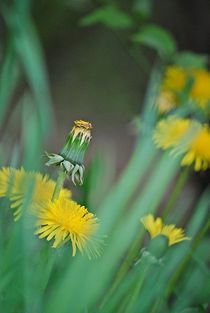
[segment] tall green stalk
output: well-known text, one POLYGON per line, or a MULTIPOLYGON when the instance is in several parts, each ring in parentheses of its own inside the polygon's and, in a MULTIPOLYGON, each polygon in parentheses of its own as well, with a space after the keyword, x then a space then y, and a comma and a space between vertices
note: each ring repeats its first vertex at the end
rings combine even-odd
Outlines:
POLYGON ((170 213, 172 209, 173 209, 176 202, 189 176, 189 169, 187 166, 181 173, 174 187, 173 191, 165 208, 164 208, 162 216, 163 220, 165 220, 170 213))

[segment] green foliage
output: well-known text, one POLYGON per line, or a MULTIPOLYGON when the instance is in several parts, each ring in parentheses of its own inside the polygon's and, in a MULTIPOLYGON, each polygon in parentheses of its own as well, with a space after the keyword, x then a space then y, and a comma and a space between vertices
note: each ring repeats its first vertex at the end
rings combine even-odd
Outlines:
POLYGON ((207 55, 199 55, 190 51, 185 51, 177 53, 174 57, 174 63, 182 67, 202 68, 204 68, 206 67, 208 62, 208 58, 207 55))
MULTIPOLYGON (((2 13, 12 39, 11 40, 8 53, 5 58, 4 68, 6 72, 9 65, 9 61, 14 63, 15 66, 19 61, 22 66, 24 74, 30 86, 40 123, 41 129, 43 134, 46 133, 49 128, 49 124, 51 113, 51 109, 50 107, 51 101, 49 93, 48 82, 46 71, 41 48, 35 27, 28 11, 29 5, 29 1, 16 1, 13 9, 3 5, 2 13), (11 59, 8 59, 9 55, 11 59)), ((7 91, 12 91, 14 83, 14 73, 9 80, 10 84, 7 85, 12 87, 7 91)), ((3 100, 3 104, 10 99, 5 95, 3 100)), ((13 66, 13 72, 17 69, 13 66)))
POLYGON ((80 25, 83 26, 88 26, 93 25, 97 23, 100 23, 104 25, 113 29, 121 29, 130 28, 133 24, 132 18, 126 13, 116 6, 111 4, 99 8, 93 11, 88 15, 84 17, 80 20, 80 25))
POLYGON ((11 99, 12 91, 13 93, 18 77, 18 70, 17 61, 15 57, 14 51, 12 50, 11 41, 9 45, 6 52, 5 59, 1 67, 0 78, 0 124, 3 121, 8 103, 11 99))
MULTIPOLYGON (((23 203, 23 216, 18 222, 14 223, 9 203, 4 199, 0 200, 0 312, 7 313, 29 312, 34 313, 85 313, 122 313, 195 313, 208 312, 209 292, 210 288, 209 251, 210 241, 208 236, 209 226, 209 187, 202 191, 189 210, 185 196, 181 192, 179 160, 166 153, 161 155, 152 142, 153 127, 158 117, 155 107, 155 103, 161 80, 162 69, 158 62, 151 74, 145 99, 137 141, 127 165, 122 170, 119 179, 114 181, 113 177, 116 167, 114 160, 101 151, 94 154, 91 165, 86 171, 86 177, 82 192, 83 199, 97 215, 101 223, 98 235, 105 238, 101 257, 90 261, 83 255, 79 254, 72 259, 70 244, 58 249, 52 249, 47 241, 38 239, 34 234, 35 219, 28 211, 28 206, 34 187, 29 185, 23 203), (152 242, 146 235, 139 218, 150 212, 158 215, 165 210, 168 221, 173 223, 174 213, 181 208, 176 204, 177 199, 183 202, 186 225, 186 233, 192 240, 166 248, 166 241, 160 237, 152 242)), ((2 7, 2 12, 10 39, 7 45, 1 67, 0 94, 0 123, 4 122, 6 111, 10 109, 8 121, 2 137, 0 152, 2 166, 10 165, 19 167, 23 165, 33 170, 42 168, 42 153, 45 149, 45 141, 53 123, 53 119, 49 87, 43 54, 38 34, 30 13, 31 1, 19 1, 13 1, 16 6, 2 7), (22 77, 26 83, 24 90, 17 102, 17 107, 10 107, 11 98, 22 77), (19 130, 20 140, 15 137, 19 130), (11 125, 15 127, 15 131, 11 132, 11 125)), ((153 48, 165 60, 171 58, 178 64, 184 66, 206 66, 206 57, 189 52, 177 53, 175 41, 166 30, 154 25, 143 26, 133 37, 134 42, 153 48)), ((125 29, 134 26, 132 17, 113 4, 98 8, 80 21, 85 26, 101 23, 115 30, 125 29)), ((135 13, 148 18, 151 3, 142 0, 135 3, 135 13)), ((177 214, 177 224, 182 225, 182 218, 183 214, 177 214)), ((77 197, 81 199, 80 188, 77 197)))
POLYGON ((139 31, 132 36, 133 41, 137 43, 142 44, 154 49, 161 57, 170 57, 175 53, 176 49, 176 43, 174 39, 171 34, 161 27, 154 24, 152 24, 141 27, 139 31))
POLYGON ((145 18, 145 19, 150 17, 152 10, 152 4, 150 0, 136 0, 134 3, 133 9, 135 13, 137 13, 141 18, 145 18))

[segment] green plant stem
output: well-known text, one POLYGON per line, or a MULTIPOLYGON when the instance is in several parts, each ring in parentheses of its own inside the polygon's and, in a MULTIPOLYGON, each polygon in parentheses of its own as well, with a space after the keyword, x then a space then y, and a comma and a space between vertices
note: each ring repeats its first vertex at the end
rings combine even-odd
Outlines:
POLYGON ((105 304, 109 298, 116 289, 119 284, 122 280, 124 276, 127 272, 130 267, 133 263, 138 251, 140 250, 140 245, 142 238, 143 234, 141 231, 138 236, 137 236, 128 252, 128 253, 125 259, 122 263, 120 267, 109 291, 107 295, 104 299, 100 306, 101 308, 104 307, 105 304))
POLYGON ((165 220, 171 211, 173 209, 176 202, 187 180, 189 176, 189 169, 187 166, 180 174, 175 186, 167 204, 163 212, 162 216, 163 220, 165 220))
POLYGON ((63 186, 64 182, 66 178, 66 173, 62 170, 64 169, 60 169, 59 171, 57 180, 55 188, 53 193, 52 200, 52 201, 56 201, 54 200, 58 199, 60 192, 63 186))
POLYGON ((126 312, 131 312, 133 311, 133 307, 138 296, 143 285, 148 272, 149 267, 147 266, 142 274, 141 277, 138 278, 137 282, 132 291, 134 292, 128 296, 129 300, 128 306, 126 308, 126 312))
POLYGON ((160 303, 161 303, 162 299, 158 298, 155 302, 150 312, 151 313, 155 313, 159 307, 160 303))

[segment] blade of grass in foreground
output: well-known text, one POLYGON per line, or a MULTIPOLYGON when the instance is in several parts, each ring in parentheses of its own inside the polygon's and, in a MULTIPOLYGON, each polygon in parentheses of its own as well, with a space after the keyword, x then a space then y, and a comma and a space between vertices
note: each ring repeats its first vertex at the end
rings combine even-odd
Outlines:
POLYGON ((49 130, 50 122, 52 118, 51 105, 51 101, 49 91, 48 81, 41 46, 34 25, 30 16, 27 10, 15 10, 15 6, 10 8, 10 9, 6 6, 2 6, 2 11, 9 30, 11 35, 13 48, 14 48, 14 53, 23 66, 24 71, 27 79, 31 88, 32 93, 35 100, 35 105, 36 105, 40 122, 40 128, 43 135, 46 135, 49 130))
POLYGON ((118 183, 114 186, 108 195, 105 199, 99 210, 98 216, 103 222, 101 229, 102 232, 106 231, 106 232, 114 226, 116 221, 119 217, 128 201, 134 193, 137 187, 141 182, 145 174, 149 169, 152 165, 153 159, 154 161, 156 156, 157 151, 155 149, 153 144, 148 140, 138 142, 130 161, 127 167, 120 178, 118 183))
POLYGON ((0 124, 1 124, 5 116, 7 106, 12 95, 16 84, 17 83, 18 73, 18 69, 17 62, 11 41, 10 41, 6 50, 5 57, 3 63, 1 67, 0 76, 0 124))

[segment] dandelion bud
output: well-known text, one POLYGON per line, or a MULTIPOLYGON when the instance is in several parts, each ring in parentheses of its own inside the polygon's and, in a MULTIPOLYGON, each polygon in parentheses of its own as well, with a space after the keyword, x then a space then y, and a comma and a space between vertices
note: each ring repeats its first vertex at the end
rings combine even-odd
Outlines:
POLYGON ((63 148, 59 154, 46 154, 49 159, 46 165, 48 166, 53 165, 57 165, 61 166, 64 171, 69 175, 70 175, 73 183, 79 182, 79 184, 83 184, 84 167, 83 163, 84 157, 90 141, 92 137, 91 136, 91 131, 92 127, 91 123, 81 120, 77 120, 74 122, 74 126, 71 131, 67 137, 65 144, 63 148))

